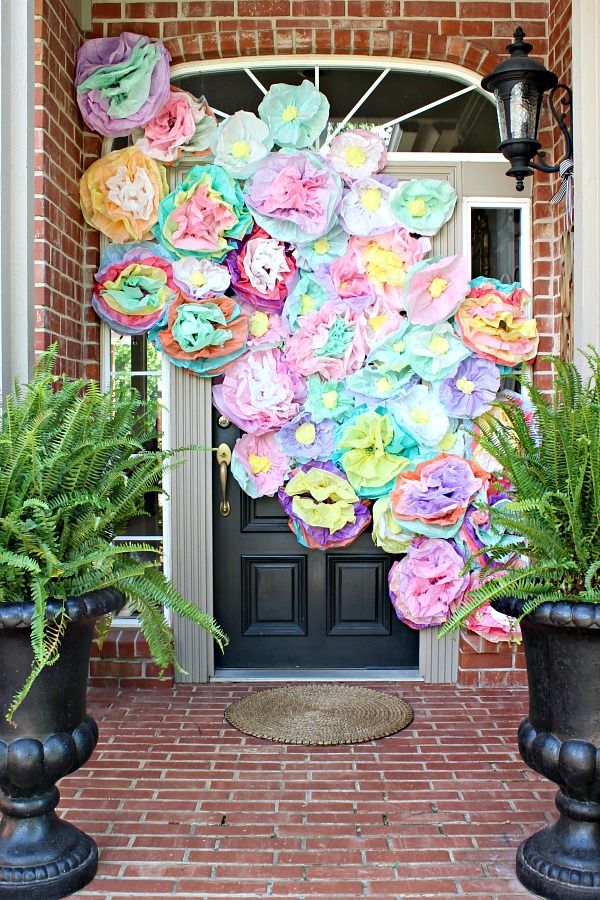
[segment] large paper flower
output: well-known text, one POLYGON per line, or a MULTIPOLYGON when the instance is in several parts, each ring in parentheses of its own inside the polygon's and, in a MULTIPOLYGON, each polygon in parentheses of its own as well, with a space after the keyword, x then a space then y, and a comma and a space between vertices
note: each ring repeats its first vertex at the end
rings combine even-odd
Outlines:
POLYGON ((227 267, 223 264, 219 264, 209 259, 202 259, 195 257, 185 257, 173 261, 173 270, 175 283, 184 294, 195 299, 200 299, 209 294, 223 294, 230 285, 230 276, 227 267))
POLYGON ((244 205, 242 193, 237 183, 217 165, 197 165, 190 169, 182 182, 161 201, 159 209, 159 220, 153 231, 155 235, 167 249, 179 257, 188 256, 206 257, 221 260, 234 245, 234 241, 241 239, 252 228, 252 220, 244 205))
POLYGON ((148 156, 170 165, 177 161, 184 153, 205 156, 211 154, 211 143, 217 126, 216 119, 205 98, 196 99, 193 95, 175 86, 171 86, 169 97, 156 116, 143 127, 134 131, 133 135, 134 143, 148 156))
POLYGON ((244 431, 259 434, 280 427, 299 412, 305 390, 302 383, 289 368, 283 354, 278 350, 265 350, 248 354, 235 362, 227 371, 222 382, 213 387, 213 401, 219 412, 244 431))
POLYGON ((400 474, 391 493, 392 512, 395 518, 405 523, 406 528, 431 537, 452 537, 458 533, 469 503, 487 483, 489 476, 475 463, 451 454, 442 453, 438 457, 418 464, 413 471, 407 471, 400 474))
POLYGON ((442 258, 438 257, 419 262, 408 271, 404 286, 404 293, 408 315, 411 322, 420 325, 431 325, 443 322, 453 316, 470 289, 467 261, 461 254, 442 258))
POLYGON ((238 111, 223 121, 219 127, 213 142, 216 164, 221 166, 230 176, 240 179, 245 179, 253 174, 261 160, 265 158, 273 147, 273 139, 269 132, 269 127, 252 113, 245 111, 238 111))
POLYGON ((352 396, 346 391, 344 382, 336 380, 324 380, 318 375, 311 375, 306 379, 307 395, 304 406, 311 415, 313 422, 320 422, 327 418, 337 422, 346 418, 355 406, 352 396))
POLYGON ((368 507, 361 502, 343 474, 333 463, 313 461, 305 464, 293 471, 291 479, 279 492, 279 499, 283 509, 289 517, 289 526, 301 544, 310 548, 323 550, 333 547, 345 547, 352 543, 369 525, 371 518, 368 507))
POLYGON ((435 235, 445 223, 449 221, 453 213, 457 199, 456 191, 447 181, 423 179, 410 181, 399 185, 391 199, 391 209, 398 223, 411 232, 429 236, 435 235))
POLYGON ((97 314, 115 331, 122 334, 140 334, 146 332, 162 317, 165 306, 179 293, 173 277, 171 262, 164 257, 162 248, 149 242, 143 242, 138 244, 108 244, 103 252, 100 267, 95 277, 96 282, 92 296, 92 304, 97 314))
POLYGON ((500 386, 500 373, 496 365, 487 360, 469 356, 461 362, 455 372, 442 381, 439 387, 439 397, 449 415, 458 418, 466 417, 472 419, 480 415, 489 409, 496 397, 500 386))
POLYGON ((387 151, 383 139, 376 133, 360 129, 349 129, 336 136, 331 142, 327 155, 329 161, 337 173, 349 184, 376 174, 385 168, 387 157, 387 151))
POLYGON ((143 126, 156 116, 169 97, 170 72, 169 67, 170 57, 161 42, 151 42, 147 37, 124 31, 120 36, 90 39, 84 42, 78 51, 75 80, 77 101, 84 121, 90 129, 106 136, 117 137, 128 135, 135 127, 143 126))
POLYGON ((385 299, 390 308, 397 311, 404 311, 403 287, 408 270, 424 256, 430 249, 431 244, 428 238, 414 238, 404 228, 397 228, 372 237, 355 237, 351 238, 346 255, 355 253, 358 260, 358 270, 365 274, 375 293, 385 299))
POLYGON ((299 265, 304 268, 316 270, 321 266, 327 265, 343 255, 348 244, 349 236, 337 222, 327 233, 320 237, 306 242, 297 242, 297 254, 299 265))
POLYGON ((258 107, 259 116, 267 126, 275 143, 281 147, 299 149, 308 147, 314 143, 326 126, 329 115, 329 101, 311 82, 304 80, 300 86, 281 84, 273 84, 258 107))
POLYGON ((334 425, 333 421, 325 419, 315 423, 309 412, 302 412, 292 420, 281 427, 278 434, 278 440, 281 447, 288 456, 301 463, 317 460, 327 461, 331 458, 334 448, 334 425))
POLYGON ((395 419, 414 439, 417 444, 427 447, 435 447, 444 437, 450 429, 450 423, 447 415, 434 392, 425 385, 416 384, 405 395, 397 398, 390 406, 395 419))
POLYGON ((406 352, 413 370, 424 380, 433 382, 446 378, 455 370, 460 362, 468 357, 470 353, 449 323, 444 322, 430 327, 424 326, 414 326, 411 330, 406 352))
POLYGON ((298 279, 293 288, 289 293, 284 305, 283 314, 292 332, 298 329, 302 317, 321 308, 327 302, 337 299, 337 295, 330 277, 326 271, 321 271, 317 274, 307 271, 300 271, 298 279))
POLYGON ((509 642, 517 643, 520 639, 520 628, 516 620, 494 610, 490 604, 486 603, 473 612, 464 622, 465 626, 468 630, 478 634, 486 640, 492 643, 509 642))
POLYGON ((281 449, 276 439, 276 433, 272 431, 261 435, 251 434, 243 434, 236 442, 232 451, 231 472, 243 491, 251 497, 273 496, 283 484, 290 470, 290 462, 287 456, 281 449))
POLYGON ((224 296, 214 296, 198 301, 179 294, 171 303, 163 319, 150 331, 150 336, 157 348, 176 366, 186 368, 203 377, 211 377, 221 373, 245 351, 249 320, 240 313, 239 307, 234 299, 224 296))
POLYGON ((526 292, 517 285, 505 285, 493 279, 479 277, 471 282, 471 290, 456 313, 456 322, 461 332, 464 343, 480 357, 499 364, 512 367, 535 358, 539 340, 536 321, 527 317, 525 306, 528 300, 526 292))
POLYGON ((316 154, 306 151, 279 151, 268 156, 262 160, 253 176, 247 181, 244 190, 246 201, 257 223, 274 238, 291 243, 308 242, 324 236, 332 228, 341 198, 342 184, 340 177, 332 171, 326 162, 316 154))
POLYGON ((460 574, 465 561, 451 541, 437 539, 418 539, 413 542, 404 558, 392 565, 389 575, 390 596, 398 618, 410 627, 417 629, 440 625, 447 621, 451 612, 462 599, 469 584, 469 576, 460 574))
POLYGON ((356 371, 361 365, 367 353, 364 316, 341 304, 329 302, 314 312, 302 317, 299 328, 290 338, 287 348, 287 359, 300 375, 320 374, 326 379, 343 379, 348 373, 356 371))
POLYGON ((289 245, 272 238, 259 226, 255 226, 250 235, 245 238, 239 247, 228 255, 227 262, 231 276, 232 287, 239 297, 256 308, 268 312, 281 312, 289 291, 296 279, 296 263, 289 245))
POLYGON ((145 156, 137 147, 129 147, 109 153, 93 162, 85 172, 80 183, 80 202, 83 215, 87 223, 102 232, 111 240, 117 243, 125 243, 129 241, 140 241, 151 235, 151 229, 157 221, 159 204, 168 191, 165 169, 163 165, 145 156))
POLYGON ((373 178, 363 178, 353 184, 349 190, 345 192, 340 208, 340 220, 349 234, 361 236, 369 236, 389 231, 395 224, 390 208, 391 188, 373 178))
POLYGON ((375 544, 385 552, 395 555, 404 555, 408 550, 414 538, 414 533, 406 530, 394 518, 391 511, 390 499, 389 494, 381 497, 375 501, 372 511, 373 521, 372 537, 375 544))
POLYGON ((383 407, 372 411, 360 410, 353 416, 339 426, 336 436, 336 459, 344 470, 349 481, 359 496, 373 498, 378 497, 389 492, 397 475, 409 466, 409 459, 403 455, 405 448, 401 435, 395 428, 393 420, 383 407))

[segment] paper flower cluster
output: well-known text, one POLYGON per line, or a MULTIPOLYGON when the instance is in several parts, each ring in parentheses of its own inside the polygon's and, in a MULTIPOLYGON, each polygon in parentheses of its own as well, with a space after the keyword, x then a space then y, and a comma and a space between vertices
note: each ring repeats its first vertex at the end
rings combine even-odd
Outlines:
MULTIPOLYGON (((488 505, 511 503, 509 488, 500 494, 493 473, 497 464, 477 446, 478 418, 504 415, 496 405, 504 373, 534 358, 538 335, 523 288, 487 278, 471 279, 462 256, 428 257, 432 238, 452 216, 456 201, 455 189, 445 180, 400 181, 384 173, 387 151, 378 132, 348 128, 327 141, 328 101, 311 83, 271 86, 255 114, 240 110, 217 124, 206 100, 168 86, 162 45, 130 34, 84 43, 77 65, 77 95, 87 124, 104 134, 132 134, 135 145, 109 154, 92 165, 81 181, 81 203, 86 220, 112 240, 103 253, 91 302, 109 326, 127 335, 146 332, 169 361, 201 377, 214 377, 213 403, 242 433, 232 450, 232 474, 250 497, 277 496, 299 542, 310 549, 346 548, 371 525, 374 544, 396 557, 389 574, 390 596, 398 617, 413 629, 442 624, 475 584, 491 549, 515 544, 513 538, 489 523, 488 505), (193 163, 168 190, 164 165, 178 163, 183 155, 193 163)), ((491 641, 513 638, 510 622, 489 609, 472 616, 468 626, 491 641)), ((499 566, 520 564, 498 551, 499 566)))

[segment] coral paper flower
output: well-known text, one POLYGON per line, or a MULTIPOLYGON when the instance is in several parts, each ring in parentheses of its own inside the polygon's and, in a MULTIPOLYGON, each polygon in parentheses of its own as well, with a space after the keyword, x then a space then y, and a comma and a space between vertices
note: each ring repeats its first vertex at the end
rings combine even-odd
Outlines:
POLYGON ((237 250, 230 253, 227 258, 233 289, 240 298, 256 308, 268 312, 281 312, 290 288, 296 279, 296 263, 289 245, 272 238, 259 226, 255 226, 250 235, 246 237, 237 250))
POLYGON ((340 219, 346 231, 351 235, 368 236, 385 232, 394 227, 395 223, 390 210, 390 199, 393 189, 373 178, 363 178, 353 184, 343 197, 340 209, 340 219))
POLYGON ((368 507, 361 502, 341 471, 331 462, 310 461, 293 471, 291 479, 279 492, 279 500, 289 519, 289 526, 301 544, 312 549, 327 549, 331 547, 345 547, 352 543, 370 524, 371 518, 368 507))
POLYGON ((414 439, 417 444, 427 447, 435 447, 445 436, 450 429, 450 424, 447 414, 432 390, 425 385, 416 384, 406 394, 398 398, 390 405, 390 409, 396 420, 414 439))
POLYGON ((300 149, 308 147, 314 143, 326 126, 329 115, 329 101, 311 82, 304 80, 300 86, 277 84, 271 86, 258 108, 259 117, 268 127, 272 139, 279 147, 300 149))
POLYGON ((302 317, 299 328, 290 338, 287 348, 287 358, 289 363, 301 375, 321 374, 324 379, 343 379, 348 373, 356 371, 362 364, 366 356, 367 348, 365 333, 365 324, 363 315, 339 303, 329 302, 314 312, 302 317))
POLYGON ((346 255, 355 254, 358 270, 366 276, 376 295, 384 299, 390 308, 396 311, 404 311, 403 287, 408 270, 423 258, 430 249, 431 245, 428 238, 414 238, 404 228, 396 228, 372 237, 354 237, 350 241, 346 255))
POLYGON ((414 541, 403 559, 394 563, 390 569, 389 578, 390 597, 398 618, 412 628, 419 629, 443 624, 464 595, 469 583, 469 575, 460 575, 465 561, 451 541, 436 539, 419 539, 414 541))
POLYGON ((137 244, 108 244, 103 253, 100 267, 95 277, 96 282, 92 297, 92 304, 97 314, 115 331, 122 334, 140 334, 146 332, 162 317, 165 306, 179 293, 174 279, 171 262, 160 255, 162 248, 148 241, 137 244))
POLYGON ((434 236, 445 223, 449 221, 454 211, 457 199, 456 191, 447 181, 423 179, 425 180, 413 180, 399 185, 391 199, 391 209, 397 222, 409 231, 428 236, 434 236))
POLYGON ((193 95, 175 86, 171 86, 169 97, 156 116, 143 127, 134 131, 133 136, 135 145, 147 155, 169 165, 174 163, 185 153, 205 156, 210 154, 211 143, 217 126, 216 119, 205 98, 196 99, 193 95))
POLYGON ((393 419, 381 408, 373 411, 360 410, 353 416, 339 426, 336 437, 336 459, 344 470, 350 483, 359 496, 373 498, 389 492, 397 475, 409 465, 409 459, 402 455, 404 448, 401 436, 396 433, 393 419))
POLYGON ((247 181, 244 190, 246 201, 257 223, 272 237, 291 243, 309 242, 324 236, 334 224, 342 193, 342 181, 321 157, 308 151, 279 151, 268 156, 262 160, 253 176, 247 181))
POLYGON ((261 435, 251 434, 243 434, 236 442, 232 451, 231 472, 243 491, 251 497, 273 496, 283 484, 290 470, 290 462, 287 456, 281 449, 276 439, 276 433, 272 431, 261 435))
POLYGON ((269 132, 268 126, 252 113, 244 111, 238 111, 221 123, 214 138, 213 145, 216 164, 221 166, 231 177, 244 180, 253 174, 261 161, 268 155, 273 146, 273 140, 269 132))
POLYGON ((411 329, 406 351, 412 368, 417 375, 424 380, 433 382, 445 378, 455 370, 459 363, 470 355, 470 351, 462 342, 450 324, 444 322, 431 327, 423 326, 416 326, 411 329))
POLYGON ((375 544, 387 553, 395 555, 404 555, 408 550, 414 538, 414 533, 406 530, 394 518, 391 511, 389 494, 376 499, 372 510, 373 522, 372 537, 375 544))
POLYGON ((168 250, 177 256, 194 256, 211 258, 220 262, 234 245, 234 241, 241 239, 252 228, 252 220, 244 205, 242 193, 237 183, 218 165, 197 165, 190 169, 182 182, 161 201, 159 208, 159 220, 153 231, 155 235, 168 250))
POLYGON ((431 325, 443 322, 453 316, 469 291, 470 286, 467 262, 462 255, 443 257, 437 257, 419 262, 408 271, 404 286, 404 295, 408 317, 412 323, 420 325, 431 325))
POLYGON ((301 463, 317 460, 327 461, 331 458, 334 448, 334 423, 330 420, 325 419, 315 423, 309 412, 303 412, 292 420, 281 427, 278 434, 278 440, 281 447, 288 456, 301 463))
POLYGON ((91 164, 82 177, 80 184, 80 205, 86 222, 103 233, 111 240, 117 243, 139 241, 151 236, 151 230, 157 220, 159 203, 168 191, 165 168, 161 164, 145 156, 137 147, 128 147, 110 153, 91 164))
POLYGON ((493 363, 485 359, 469 356, 461 362, 455 372, 439 384, 439 398, 451 417, 474 419, 488 410, 495 399, 500 386, 500 373, 498 367, 493 363))
POLYGON ((173 270, 175 283, 184 294, 195 299, 200 299, 209 294, 222 294, 227 290, 230 284, 230 276, 227 267, 214 262, 209 259, 200 259, 196 257, 184 257, 173 262, 173 270))
POLYGON ((318 238, 305 242, 297 242, 297 253, 299 265, 307 269, 316 270, 321 266, 329 265, 336 259, 343 256, 350 238, 340 224, 334 224, 330 231, 318 238))
POLYGON ((400 473, 391 494, 391 504, 394 517, 405 523, 405 527, 419 533, 434 537, 453 537, 459 530, 470 502, 486 485, 489 477, 476 463, 451 454, 442 453, 437 457, 418 464, 414 470, 400 473))
POLYGON ((471 282, 471 290, 456 313, 456 322, 461 332, 464 343, 480 357, 502 365, 512 367, 535 358, 537 351, 539 338, 535 319, 528 318, 524 308, 528 298, 526 292, 516 285, 504 285, 496 280, 480 277, 471 282))
POLYGON ((127 136, 135 127, 143 126, 156 116, 169 97, 170 74, 169 65, 170 57, 161 42, 152 42, 145 36, 123 31, 119 36, 98 38, 85 41, 78 51, 75 80, 77 101, 85 124, 92 130, 109 137, 127 136))
POLYGON ((333 168, 343 179, 347 184, 351 184, 361 179, 374 175, 383 170, 387 160, 387 151, 383 139, 376 133, 360 129, 349 129, 336 136, 332 141, 328 150, 327 157, 333 168))
POLYGON ((245 350, 248 327, 247 318, 240 314, 239 306, 234 299, 224 296, 213 296, 197 302, 180 294, 171 303, 164 318, 150 331, 150 337, 157 348, 176 366, 186 368, 203 377, 212 377, 223 372, 245 350))
POLYGON ((305 390, 302 383, 289 368, 283 355, 278 349, 250 353, 236 361, 225 374, 222 383, 213 386, 213 401, 219 412, 244 431, 259 434, 278 428, 298 414, 305 390))

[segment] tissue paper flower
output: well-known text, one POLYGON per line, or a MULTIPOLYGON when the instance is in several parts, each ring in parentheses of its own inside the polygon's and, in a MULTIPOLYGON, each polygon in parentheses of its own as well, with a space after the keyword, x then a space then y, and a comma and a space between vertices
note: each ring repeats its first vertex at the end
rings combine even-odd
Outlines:
POLYGON ((340 220, 347 232, 352 235, 363 236, 370 236, 388 231, 396 225, 390 210, 390 200, 392 189, 373 178, 363 178, 352 185, 349 190, 344 193, 340 208, 340 220))
MULTIPOLYGON (((489 510, 484 506, 471 505, 467 510, 460 531, 460 538, 471 555, 478 554, 476 563, 481 566, 485 565, 491 560, 487 554, 478 552, 491 547, 504 547, 518 543, 523 543, 523 539, 513 534, 505 527, 500 525, 496 522, 492 523, 489 510)), ((509 506, 512 502, 506 494, 488 489, 486 500, 487 506, 499 509, 509 506)))
POLYGON ((245 351, 248 326, 247 318, 241 314, 238 304, 231 298, 224 296, 212 296, 202 300, 194 300, 179 294, 169 306, 160 322, 152 329, 149 336, 157 348, 176 366, 186 368, 203 377, 212 377, 221 373, 245 351))
POLYGON ((330 265, 329 272, 334 289, 341 300, 346 301, 354 307, 364 309, 371 306, 375 298, 375 291, 362 267, 362 259, 355 244, 351 241, 342 257, 333 260, 330 265))
POLYGON ((223 294, 230 285, 230 275, 226 266, 215 262, 209 259, 200 259, 196 257, 184 257, 173 262, 174 281, 180 290, 186 295, 195 299, 200 299, 209 294, 223 294))
POLYGON ((108 244, 103 252, 100 267, 95 277, 96 282, 92 296, 92 305, 98 315, 115 331, 122 334, 141 334, 147 331, 162 317, 165 306, 179 293, 174 279, 171 263, 158 253, 163 249, 149 242, 143 242, 138 244, 108 244))
POLYGON ((489 476, 475 462, 450 454, 442 453, 437 457, 418 464, 414 470, 400 473, 391 494, 391 506, 394 517, 404 523, 406 528, 431 537, 453 537, 458 533, 468 506, 474 497, 486 486, 489 476))
POLYGON ((457 199, 456 191, 447 181, 423 179, 424 180, 412 180, 399 185, 391 199, 391 210, 397 222, 409 231, 428 236, 434 236, 452 216, 457 199))
POLYGON ((280 313, 290 288, 296 280, 296 264, 290 246, 272 238, 259 226, 254 226, 252 231, 237 248, 226 257, 231 277, 231 285, 236 294, 244 301, 258 309, 268 312, 280 313))
POLYGON ((464 596, 469 584, 469 575, 460 575, 465 561, 451 541, 437 539, 418 539, 413 542, 404 558, 392 565, 389 575, 390 597, 398 618, 410 627, 417 629, 440 625, 447 621, 451 613, 464 596))
MULTIPOLYGON (((478 634, 486 640, 492 643, 508 642, 519 643, 521 634, 519 625, 516 620, 496 611, 489 603, 485 603, 471 614, 465 621, 465 626, 468 630, 478 634)), ((465 599, 468 600, 469 592, 479 587, 479 579, 476 573, 472 578, 465 599)))
POLYGON ((302 317, 322 307, 326 302, 336 300, 337 296, 331 279, 326 271, 320 271, 318 275, 312 272, 301 270, 297 281, 286 299, 283 310, 283 316, 289 324, 290 331, 295 332, 298 328, 302 317))
POLYGON ((301 544, 312 549, 327 549, 331 547, 347 547, 370 525, 371 517, 368 507, 361 502, 343 474, 332 462, 311 461, 293 471, 291 479, 279 492, 279 500, 283 509, 289 517, 289 526, 301 544))
POLYGON ((287 361, 301 375, 321 374, 325 379, 343 379, 349 373, 356 371, 362 364, 366 356, 367 348, 364 330, 364 317, 350 308, 338 303, 328 302, 319 309, 302 317, 299 328, 290 338, 287 348, 287 361))
POLYGON ((504 285, 495 280, 480 277, 471 282, 471 290, 456 313, 456 322, 461 332, 464 343, 480 357, 502 365, 512 367, 535 358, 537 351, 539 338, 535 319, 528 318, 524 308, 529 297, 524 290, 515 285, 504 285))
POLYGON ((281 84, 272 85, 258 107, 259 118, 266 124, 274 142, 281 147, 299 149, 308 147, 314 143, 326 126, 329 116, 329 101, 311 82, 304 80, 300 86, 281 84))
POLYGON ((302 412, 292 420, 281 427, 278 433, 279 445, 286 454, 301 464, 313 460, 327 461, 331 458, 334 448, 334 422, 326 419, 315 423, 309 412, 302 412))
POLYGON ((376 546, 388 553, 395 555, 404 555, 408 550, 414 538, 414 533, 406 531, 393 517, 391 510, 389 495, 384 495, 375 501, 372 511, 373 521, 372 538, 376 546))
POLYGON ((257 310, 254 306, 242 304, 242 310, 248 316, 249 322, 248 349, 250 351, 273 349, 282 347, 289 337, 289 330, 285 321, 278 314, 268 314, 261 310, 257 310))
POLYGON ((269 132, 269 127, 252 113, 245 111, 239 111, 230 116, 220 124, 213 141, 213 148, 215 156, 215 163, 223 168, 231 177, 244 180, 253 174, 261 160, 267 156, 273 147, 273 140, 269 132))
POLYGON ((339 426, 336 435, 336 453, 334 458, 343 469, 350 483, 359 496, 373 498, 387 494, 393 486, 396 476, 409 465, 409 459, 403 455, 404 447, 401 435, 395 431, 393 420, 383 407, 373 411, 360 410, 339 426))
POLYGON ((274 495, 283 484, 290 470, 290 461, 282 451, 276 439, 276 433, 272 431, 261 435, 251 434, 243 434, 237 440, 232 451, 231 466, 231 473, 246 494, 254 498, 274 495))
POLYGON ((308 242, 324 236, 334 224, 342 193, 342 181, 317 154, 306 151, 280 151, 269 155, 261 161, 256 171, 246 183, 244 190, 246 202, 256 221, 268 234, 277 239, 291 243, 308 242))
POLYGON ((469 274, 466 260, 461 254, 442 258, 436 257, 419 262, 408 271, 404 286, 404 296, 409 319, 412 323, 422 325, 431 325, 443 322, 453 316, 469 291, 469 274))
POLYGON ((472 419, 480 415, 489 409, 496 397, 500 386, 500 373, 498 367, 490 361, 473 356, 469 356, 461 362, 455 372, 442 381, 439 387, 439 398, 450 416, 458 418, 466 417, 472 419))
POLYGON ((194 165, 176 188, 163 199, 159 207, 158 222, 152 231, 158 239, 170 252, 180 257, 187 256, 207 257, 220 261, 234 245, 234 241, 242 238, 252 228, 252 219, 244 205, 240 186, 217 165, 194 165))
POLYGON ((278 428, 298 414, 304 394, 303 384, 290 369, 282 352, 276 349, 249 353, 235 362, 227 371, 222 382, 213 387, 213 403, 222 415, 246 432, 259 434, 278 428))
POLYGON ((98 38, 85 41, 78 51, 75 79, 77 101, 85 124, 92 130, 109 137, 128 136, 135 127, 143 126, 156 116, 168 99, 170 82, 169 55, 161 42, 151 42, 147 37, 124 31, 120 36, 98 38))
POLYGON ((355 408, 354 399, 346 391, 344 382, 335 380, 324 380, 318 375, 311 375, 306 379, 307 395, 304 406, 311 416, 314 423, 329 419, 338 422, 346 418, 355 408))
POLYGON ((165 169, 163 165, 146 156, 135 146, 109 153, 93 162, 85 172, 80 183, 80 204, 85 221, 116 243, 125 243, 129 241, 140 241, 149 235, 153 226, 157 221, 159 204, 168 191, 165 169))
POLYGON ((470 351, 465 346, 449 323, 444 322, 430 327, 424 326, 414 326, 410 332, 410 340, 407 344, 406 352, 413 370, 424 380, 433 382, 445 378, 455 371, 459 363, 470 355, 470 351))
POLYGON ((134 130, 132 137, 136 146, 148 156, 170 165, 177 161, 184 153, 205 156, 211 153, 211 143, 217 126, 216 119, 205 98, 196 99, 193 95, 175 86, 171 86, 169 97, 156 116, 142 128, 134 130))
POLYGON ((297 243, 297 256, 300 267, 315 270, 319 267, 327 265, 344 254, 350 237, 339 224, 335 224, 327 233, 320 237, 310 241, 297 243))
POLYGON ((350 241, 347 254, 355 251, 359 261, 358 270, 366 275, 375 293, 384 299, 392 310, 404 311, 403 287, 408 270, 423 258, 430 249, 431 245, 428 238, 413 238, 406 229, 397 228, 370 238, 353 237, 350 241))
POLYGON ((393 340, 389 343, 376 345, 370 351, 363 367, 346 379, 346 387, 356 395, 367 400, 385 401, 398 396, 406 391, 406 386, 414 375, 405 353, 395 352, 390 348, 394 345, 399 345, 403 343, 397 336, 399 331, 393 331, 393 340))
POLYGON ((417 443, 429 447, 436 446, 444 437, 450 429, 450 424, 447 414, 432 390, 425 385, 417 384, 411 388, 405 395, 398 398, 390 405, 390 410, 398 423, 405 429, 407 433, 412 435, 417 443))
POLYGON ((336 136, 331 142, 327 155, 328 160, 334 169, 344 180, 348 184, 373 175, 383 170, 387 161, 387 151, 384 141, 381 136, 373 132, 360 129, 349 129, 336 136))

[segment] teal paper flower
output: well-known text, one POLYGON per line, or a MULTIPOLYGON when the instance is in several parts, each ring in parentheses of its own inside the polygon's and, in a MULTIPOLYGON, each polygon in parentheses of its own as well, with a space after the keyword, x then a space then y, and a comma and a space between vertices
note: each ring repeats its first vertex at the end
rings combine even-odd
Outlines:
POLYGON ((391 211, 397 222, 409 231, 427 236, 434 236, 440 229, 452 216, 457 199, 456 190, 446 180, 415 179, 405 183, 401 183, 392 196, 390 203, 391 211))
POLYGON ((318 375, 309 375, 306 381, 307 395, 304 405, 305 410, 311 413, 314 422, 318 423, 324 420, 329 419, 338 422, 343 420, 351 413, 355 406, 353 398, 346 392, 344 382, 336 380, 324 380, 318 375))
POLYGON ((406 352, 412 368, 419 377, 426 381, 434 382, 444 379, 454 372, 460 362, 470 355, 470 350, 465 346, 449 323, 444 322, 431 326, 412 326, 410 333, 410 341, 407 345, 406 352))
POLYGON ((346 379, 347 388, 359 396, 381 401, 388 400, 401 394, 410 380, 414 375, 408 350, 411 331, 406 320, 402 320, 401 326, 372 347, 362 368, 346 379))
POLYGON ((314 143, 326 126, 329 115, 329 103, 326 97, 314 87, 312 83, 306 80, 299 86, 280 84, 273 84, 258 107, 259 116, 268 126, 274 142, 281 147, 300 149, 308 147, 314 143))
POLYGON ((307 271, 300 271, 300 276, 294 288, 289 294, 285 302, 282 315, 287 321, 292 332, 296 331, 300 324, 299 320, 302 316, 319 309, 328 301, 337 299, 330 281, 325 277, 320 280, 314 273, 307 271))
POLYGON ((348 245, 349 235, 339 224, 335 224, 325 235, 309 242, 297 242, 298 259, 301 266, 314 270, 323 265, 329 265, 333 260, 343 256, 348 245))

